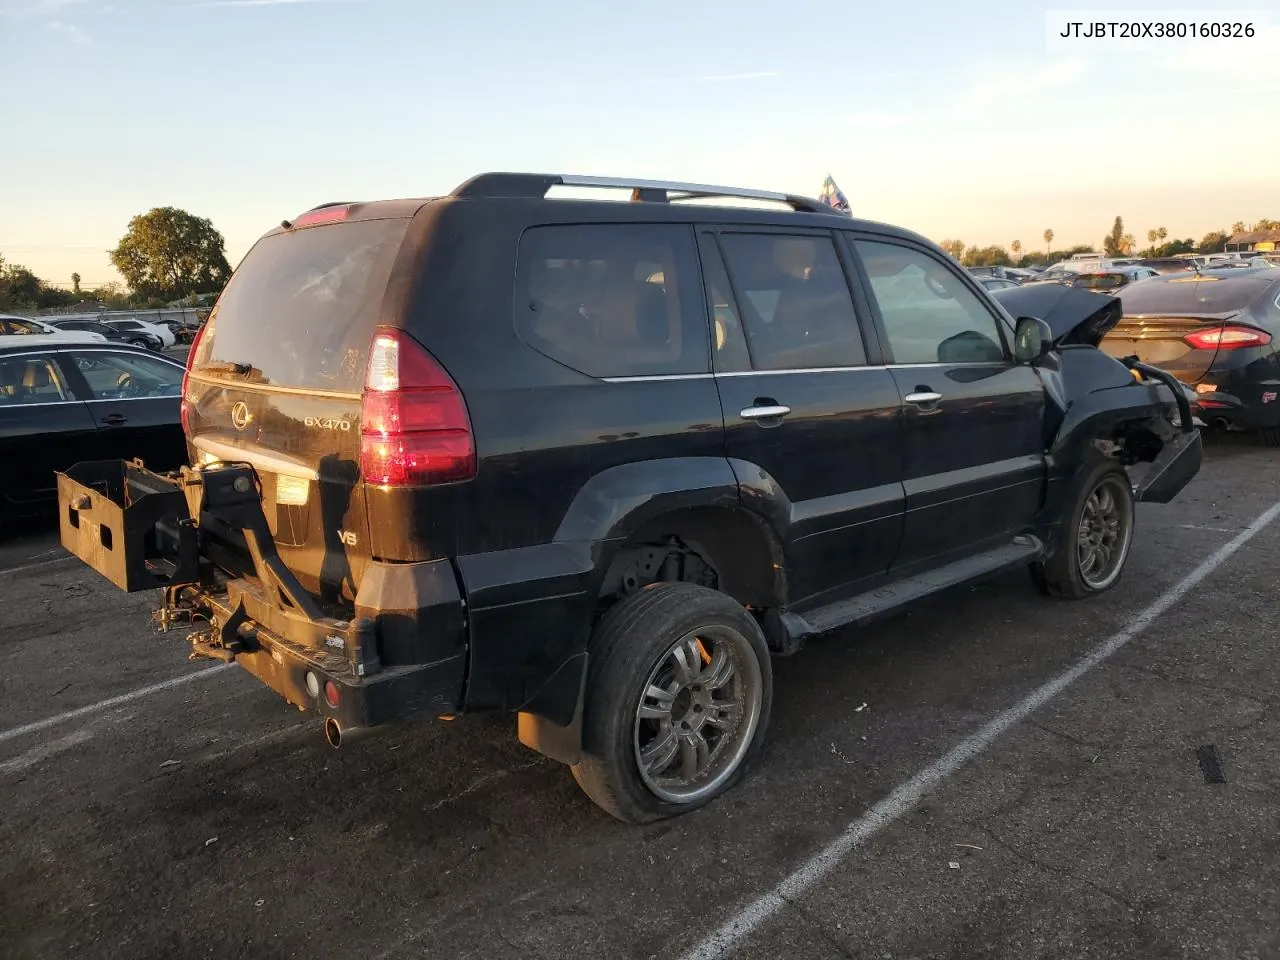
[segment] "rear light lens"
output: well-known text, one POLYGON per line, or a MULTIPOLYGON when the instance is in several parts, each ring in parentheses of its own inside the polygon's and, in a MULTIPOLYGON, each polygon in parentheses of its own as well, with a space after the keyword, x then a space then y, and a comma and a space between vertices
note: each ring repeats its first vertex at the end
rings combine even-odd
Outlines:
POLYGON ((197 331, 191 343, 188 355, 181 386, 180 418, 184 434, 190 434, 190 413, 189 404, 195 400, 188 395, 188 389, 189 375, 202 339, 213 320, 209 320, 197 331))
POLYGON ((1224 350, 1266 345, 1271 342, 1271 336, 1264 331, 1249 327, 1228 325, 1224 327, 1200 331, 1186 335, 1183 340, 1196 349, 1224 350))
POLYGON ((365 483, 394 487, 427 485, 471 480, 476 474, 476 454, 470 421, 460 389, 439 363, 419 343, 400 331, 383 331, 376 334, 371 347, 362 404, 361 471, 365 483))
POLYGON ((340 697, 338 688, 332 680, 327 680, 324 685, 325 700, 331 708, 336 708, 339 704, 340 697))
POLYGON ((298 216, 290 223, 291 227, 296 228, 343 221, 350 215, 350 205, 345 205, 330 206, 309 211, 298 216))

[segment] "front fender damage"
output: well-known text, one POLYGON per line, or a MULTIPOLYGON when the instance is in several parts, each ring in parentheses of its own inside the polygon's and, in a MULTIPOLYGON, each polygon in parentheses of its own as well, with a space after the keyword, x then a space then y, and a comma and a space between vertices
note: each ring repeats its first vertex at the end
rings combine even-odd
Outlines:
POLYGON ((1195 425, 1185 387, 1164 371, 1141 363, 1134 358, 1115 360, 1092 346, 1064 346, 1049 356, 1042 372, 1051 411, 1046 424, 1046 447, 1051 475, 1070 477, 1090 456, 1110 455, 1127 468, 1147 464, 1134 484, 1135 500, 1167 504, 1198 474, 1203 456, 1200 434, 1195 425))

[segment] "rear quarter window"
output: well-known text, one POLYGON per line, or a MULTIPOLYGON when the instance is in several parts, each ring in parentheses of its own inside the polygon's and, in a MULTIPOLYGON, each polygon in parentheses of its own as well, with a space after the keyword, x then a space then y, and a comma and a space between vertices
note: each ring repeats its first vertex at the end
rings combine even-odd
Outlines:
POLYGON ((680 225, 594 224, 540 226, 527 229, 521 238, 516 284, 515 323, 518 335, 533 349, 568 367, 596 378, 693 374, 709 372, 709 335, 691 227, 680 225))

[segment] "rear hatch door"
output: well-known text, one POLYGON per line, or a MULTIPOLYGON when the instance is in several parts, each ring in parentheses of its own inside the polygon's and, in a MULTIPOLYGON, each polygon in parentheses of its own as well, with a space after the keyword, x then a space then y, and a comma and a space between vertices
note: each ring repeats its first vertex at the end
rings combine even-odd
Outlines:
POLYGON ((255 244, 222 294, 191 356, 186 395, 188 440, 196 463, 216 460, 249 462, 261 478, 265 513, 282 559, 306 588, 332 601, 353 599, 369 556, 363 492, 359 477, 361 395, 374 328, 385 321, 384 306, 388 284, 410 220, 407 216, 360 220, 345 207, 324 224, 274 231, 255 244))

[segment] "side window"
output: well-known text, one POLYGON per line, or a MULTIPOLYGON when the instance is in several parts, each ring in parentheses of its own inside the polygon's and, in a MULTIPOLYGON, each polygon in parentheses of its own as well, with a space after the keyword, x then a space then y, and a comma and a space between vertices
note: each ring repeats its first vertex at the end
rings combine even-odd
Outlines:
POLYGON ((848 285, 831 236, 725 233, 720 238, 754 369, 769 370, 865 365, 866 354, 848 285))
POLYGON ((940 261, 923 252, 908 247, 869 241, 856 241, 855 246, 867 272, 883 320, 894 364, 1001 362, 1007 359, 1004 344, 995 316, 961 280, 940 261))
POLYGON ((516 283, 515 319, 518 333, 534 350, 594 378, 708 373, 709 367, 707 323, 691 229, 685 226, 621 224, 534 226, 521 238, 516 283))
POLYGON ((29 322, 17 319, 11 319, 8 321, 9 333, 19 335, 36 335, 44 332, 34 324, 29 322))
POLYGON ((62 355, 75 365, 89 386, 92 400, 110 400, 142 398, 176 397, 180 395, 183 368, 150 357, 100 351, 68 352, 62 355))
POLYGON ((24 357, 0 358, 0 406, 16 406, 65 401, 68 397, 55 365, 48 358, 24 357))
POLYGON ((714 369, 718 372, 747 371, 751 369, 751 359, 740 317, 726 269, 714 235, 705 233, 699 235, 698 243, 712 324, 712 347, 714 358, 714 369))

